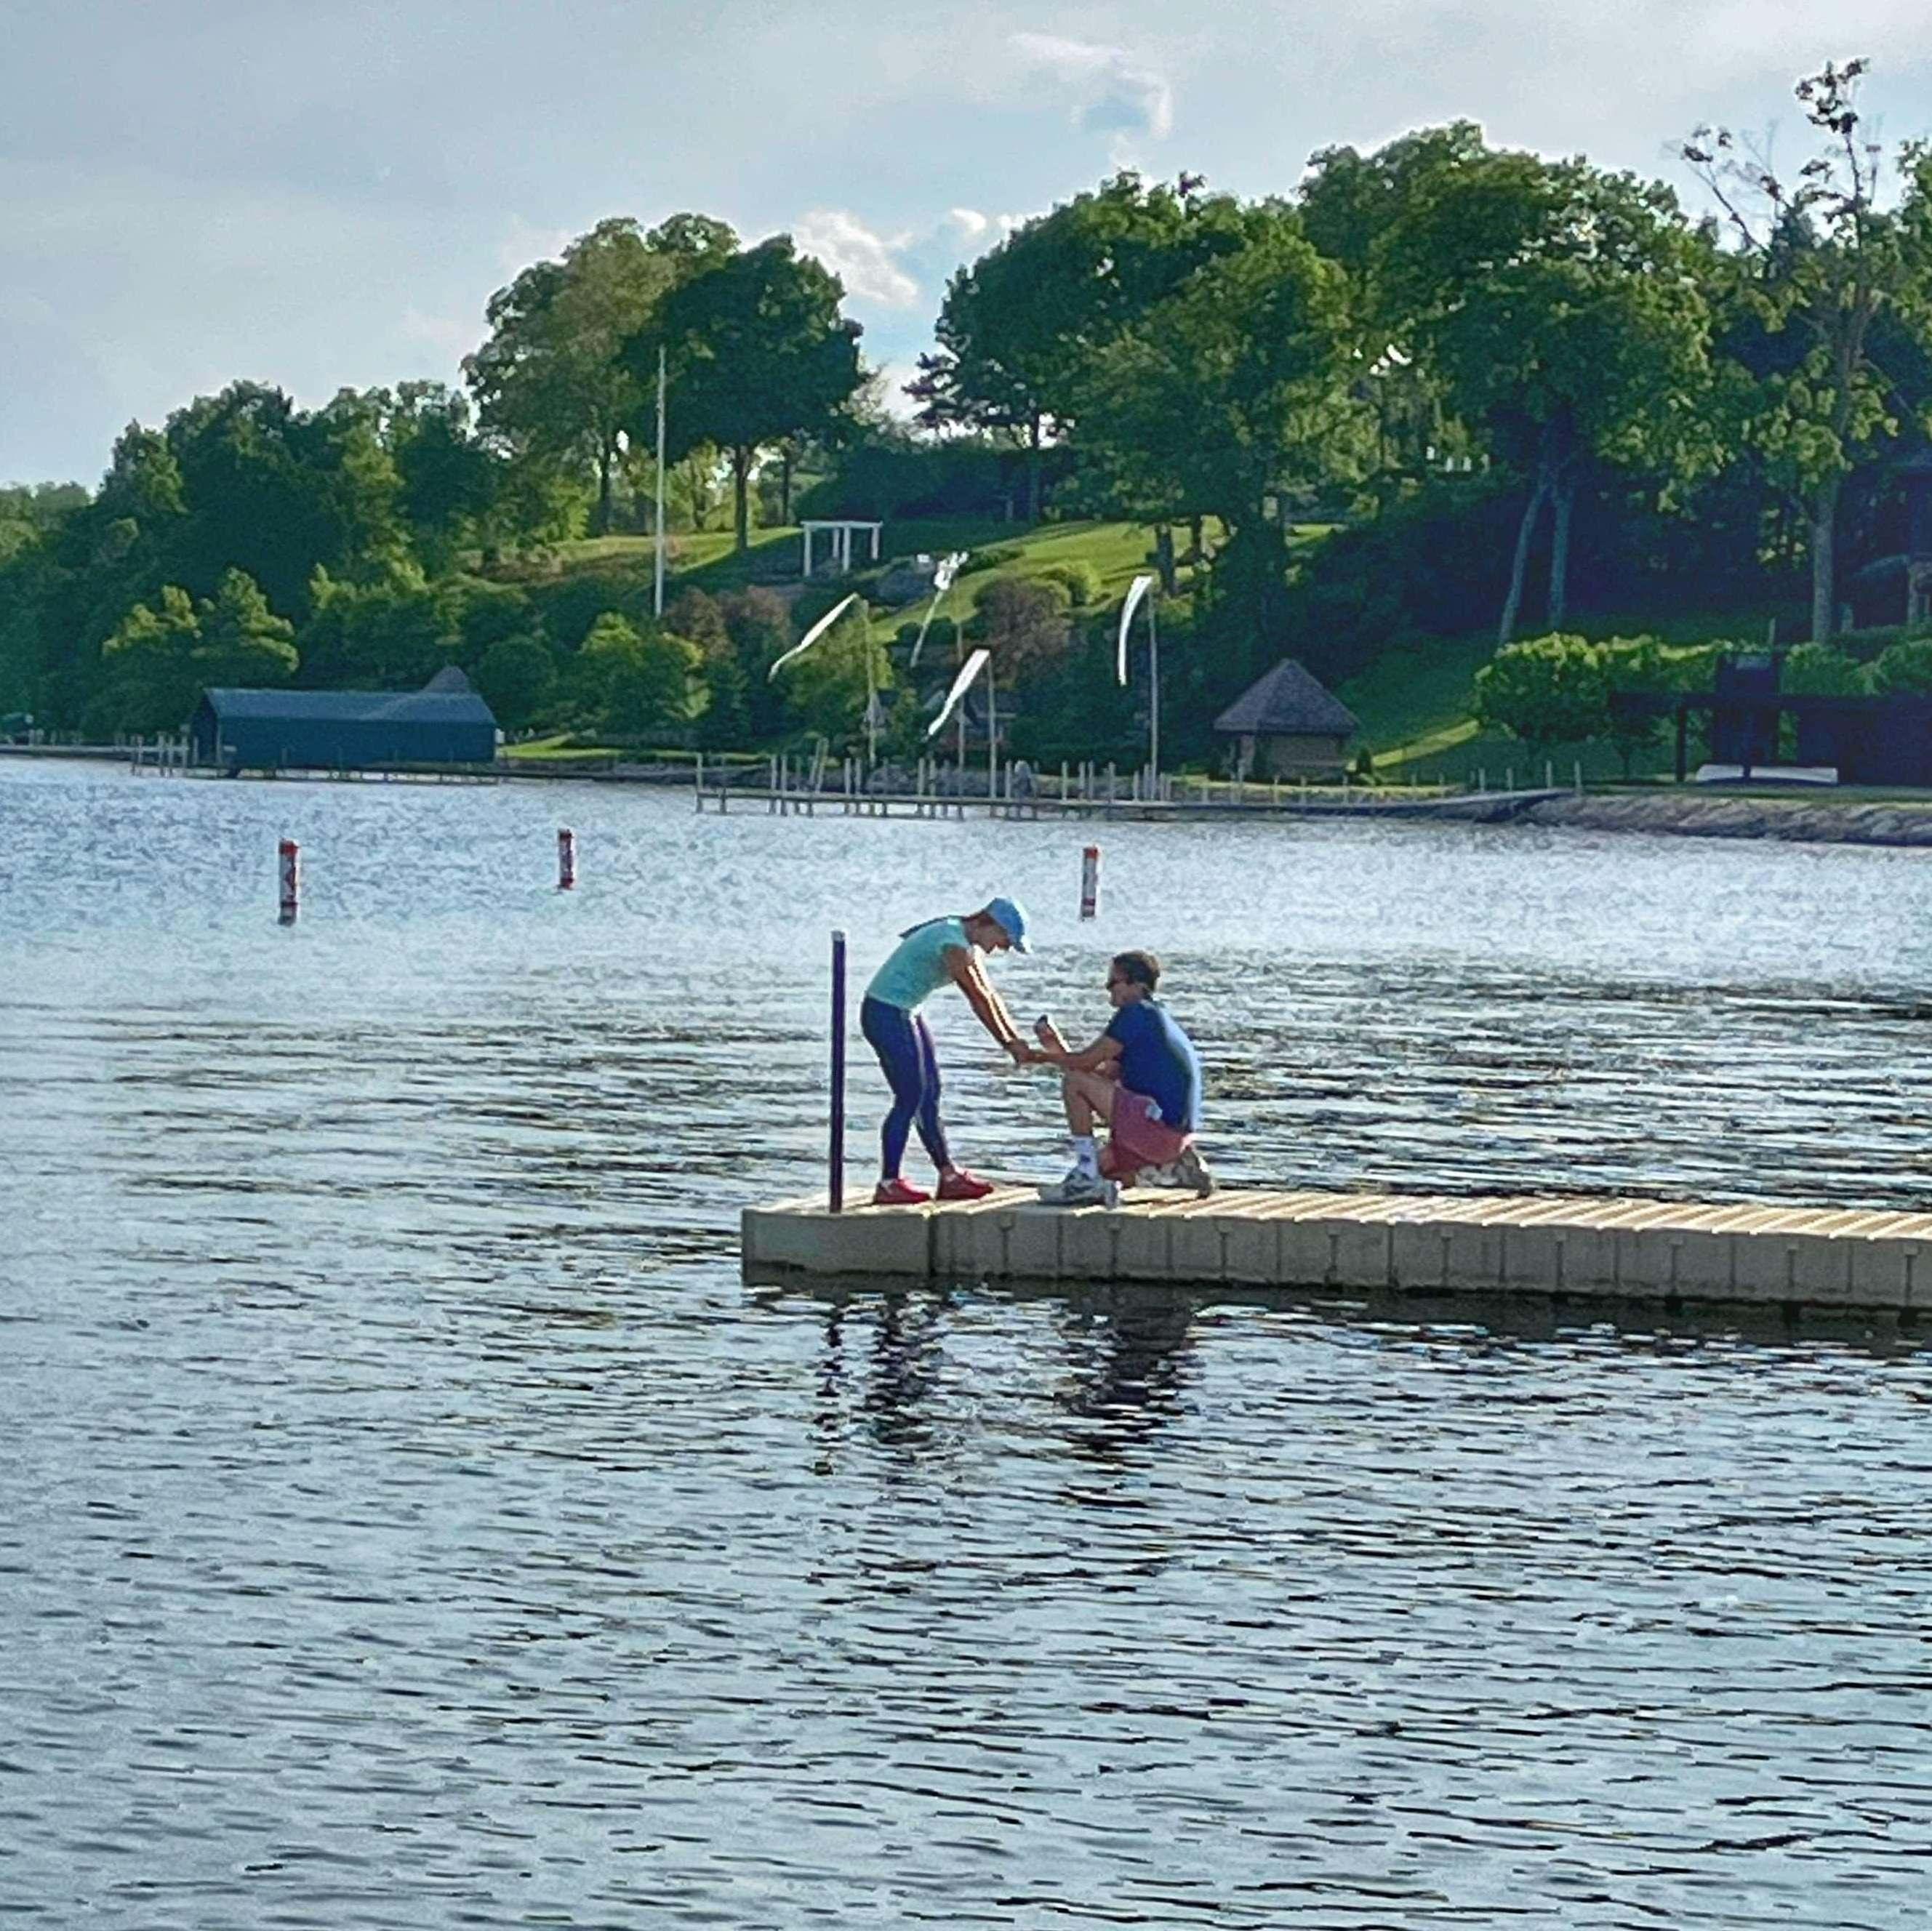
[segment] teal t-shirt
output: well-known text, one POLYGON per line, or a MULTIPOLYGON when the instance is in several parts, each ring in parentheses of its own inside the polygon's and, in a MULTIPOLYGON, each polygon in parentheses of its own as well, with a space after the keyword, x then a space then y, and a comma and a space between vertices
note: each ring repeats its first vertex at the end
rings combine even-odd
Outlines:
POLYGON ((943 955, 950 949, 970 946, 963 920, 950 917, 931 921, 910 931, 878 970, 868 986, 865 997, 908 1011, 914 1010, 950 979, 943 955))

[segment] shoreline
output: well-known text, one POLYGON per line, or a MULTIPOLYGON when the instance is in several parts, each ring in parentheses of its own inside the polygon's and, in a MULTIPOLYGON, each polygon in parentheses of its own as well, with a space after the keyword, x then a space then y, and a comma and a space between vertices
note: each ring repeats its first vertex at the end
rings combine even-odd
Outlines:
POLYGON ((1932 847, 1932 799, 1925 802, 1860 802, 1802 796, 1729 796, 1706 793, 1691 796, 1674 792, 1665 795, 1600 794, 1540 799, 1522 812, 1521 821, 1550 827, 1669 835, 1904 847, 1932 847))

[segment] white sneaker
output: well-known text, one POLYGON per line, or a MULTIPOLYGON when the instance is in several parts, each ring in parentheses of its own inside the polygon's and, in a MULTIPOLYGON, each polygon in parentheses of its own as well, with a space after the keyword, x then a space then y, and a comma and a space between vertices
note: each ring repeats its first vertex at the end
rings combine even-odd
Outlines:
POLYGON ((1198 1197, 1206 1198, 1215 1192, 1216 1184, 1213 1174, 1197 1147, 1190 1145, 1172 1165, 1170 1169, 1176 1177, 1173 1184, 1184 1187, 1191 1187, 1198 1197))
POLYGON ((1058 1183, 1040 1185, 1037 1192, 1042 1204, 1068 1207, 1097 1205, 1111 1208, 1118 1205, 1119 1189, 1117 1183, 1084 1171, 1076 1166, 1058 1183))
POLYGON ((1190 1189, 1203 1198, 1215 1191, 1216 1183, 1206 1163, 1196 1149, 1190 1146, 1173 1162, 1141 1169, 1136 1177, 1137 1183, 1160 1189, 1190 1189))

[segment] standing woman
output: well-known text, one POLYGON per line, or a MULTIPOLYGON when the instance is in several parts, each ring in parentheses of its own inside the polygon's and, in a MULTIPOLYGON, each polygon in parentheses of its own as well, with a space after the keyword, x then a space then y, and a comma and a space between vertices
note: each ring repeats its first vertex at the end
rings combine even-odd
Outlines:
POLYGON ((900 1169, 909 1133, 914 1124, 938 1173, 938 1198, 948 1201, 977 1199, 992 1192, 992 1184, 952 1164, 939 1116, 940 1078, 930 1029, 918 1010, 927 998, 950 981, 958 985, 987 1031, 1020 1065, 1031 1063, 1038 1055, 1022 1038, 976 955, 1012 949, 1024 953, 1027 921, 1022 907, 1001 896, 977 913, 933 919, 908 929, 868 985, 860 1010, 861 1030, 877 1054, 894 1099, 882 1129, 881 1177, 873 1198, 876 1205, 922 1204, 932 1197, 901 1178, 900 1169))

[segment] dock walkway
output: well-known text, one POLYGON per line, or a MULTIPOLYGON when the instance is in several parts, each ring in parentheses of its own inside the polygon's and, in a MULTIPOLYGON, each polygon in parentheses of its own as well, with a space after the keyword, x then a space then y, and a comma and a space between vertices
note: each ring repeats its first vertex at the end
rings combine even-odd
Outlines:
POLYGON ((1636 1199, 1472 1197, 1234 1189, 1202 1199, 1162 1192, 1134 1195, 1118 1210, 1046 1208, 1029 1189, 1004 1186, 982 1201, 906 1208, 850 1207, 836 1216, 818 1198, 744 1210, 742 1261, 747 1279, 868 1276, 921 1279, 1115 1281, 1535 1297, 1574 1295, 1663 1303, 1707 1302, 1909 1312, 1932 1304, 1932 1214, 1760 1204, 1702 1205, 1636 1199))

